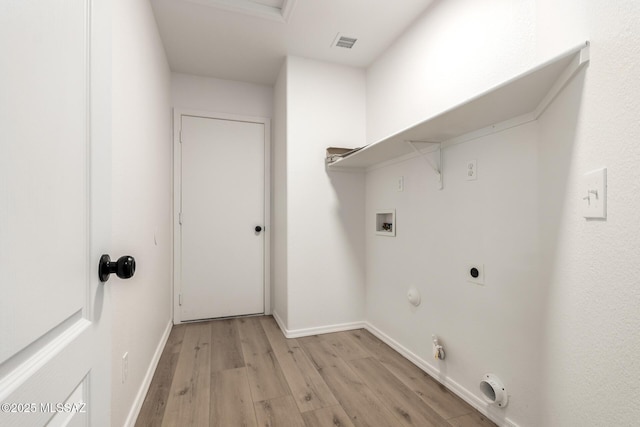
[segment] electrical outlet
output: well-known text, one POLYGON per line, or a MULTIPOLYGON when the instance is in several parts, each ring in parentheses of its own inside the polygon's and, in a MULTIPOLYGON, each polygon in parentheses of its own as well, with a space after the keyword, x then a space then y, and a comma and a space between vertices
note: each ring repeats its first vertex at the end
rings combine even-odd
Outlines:
POLYGON ((125 352, 122 357, 122 383, 125 383, 128 377, 128 352, 125 352))
POLYGON ((467 161, 466 175, 466 179, 469 180, 476 180, 477 178, 477 162, 478 161, 474 160, 467 161))
POLYGON ((485 281, 485 270, 483 264, 469 264, 466 269, 467 281, 473 283, 484 285, 485 281))
POLYGON ((404 177, 402 176, 398 178, 397 183, 397 190, 398 192, 402 192, 404 189, 404 177))

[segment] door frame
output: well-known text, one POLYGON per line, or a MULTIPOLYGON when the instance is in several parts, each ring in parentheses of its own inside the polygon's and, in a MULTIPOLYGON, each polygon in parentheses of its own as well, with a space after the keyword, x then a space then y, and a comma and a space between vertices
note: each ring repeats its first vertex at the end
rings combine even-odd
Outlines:
POLYGON ((271 244, 271 132, 270 118, 222 113, 207 111, 173 108, 173 219, 172 223, 173 229, 173 318, 174 324, 182 323, 179 297, 182 289, 181 276, 181 237, 180 214, 182 196, 180 134, 182 116, 188 116, 204 118, 255 123, 264 125, 264 234, 263 284, 264 288, 264 314, 271 314, 270 252, 271 244))

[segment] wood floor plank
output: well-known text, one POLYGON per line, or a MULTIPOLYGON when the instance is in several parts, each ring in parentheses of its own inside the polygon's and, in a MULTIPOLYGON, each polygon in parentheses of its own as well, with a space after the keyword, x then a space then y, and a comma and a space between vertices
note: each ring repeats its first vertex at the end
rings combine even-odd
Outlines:
POLYGON ((176 354, 179 354, 181 351, 187 324, 179 324, 177 325, 173 325, 169 338, 165 347, 166 351, 176 354))
POLYGON ((469 427, 491 427, 493 423, 449 391, 427 374, 365 330, 350 331, 331 336, 313 336, 288 340, 280 332, 270 316, 178 325, 173 328, 136 424, 140 426, 288 426, 396 427, 400 425, 430 425, 433 414, 423 409, 427 404, 445 420, 444 426, 469 427), (312 394, 309 400, 304 399, 307 392, 312 394), (327 407, 314 408, 320 402, 327 407))
POLYGON ((210 387, 210 351, 211 329, 209 323, 190 324, 186 326, 182 348, 171 386, 171 390, 165 411, 162 426, 191 425, 207 425, 209 421, 210 387))
POLYGON ((210 418, 209 427, 227 427, 231 426, 246 427, 257 427, 257 422, 249 384, 247 375, 246 368, 236 368, 212 373, 211 380, 210 418))
POLYGON ((240 368, 245 366, 239 333, 237 327, 238 319, 224 319, 222 320, 216 320, 211 322, 212 335, 211 346, 211 373, 223 370, 240 368))
POLYGON ((378 361, 373 358, 366 358, 349 361, 349 364, 368 387, 374 391, 380 399, 396 416, 400 425, 412 427, 425 427, 429 426, 438 427, 448 425, 446 421, 390 372, 378 361))
POLYGON ((448 420, 449 423, 454 427, 495 427, 497 425, 483 415, 477 412, 473 412, 468 414, 448 420))
POLYGON ((366 330, 358 330, 349 332, 357 340, 368 349, 370 353, 402 382, 417 394, 443 418, 448 419, 475 412, 475 409, 451 392, 439 382, 366 330))
POLYGON ((314 336, 302 339, 302 345, 305 352, 316 367, 334 395, 345 410, 354 426, 396 427, 398 422, 394 416, 382 403, 371 389, 367 387, 343 359, 338 356, 334 348, 328 343, 314 336))
POLYGON ((326 367, 335 366, 340 358, 334 348, 329 344, 323 341, 320 336, 316 335, 298 338, 296 339, 305 352, 305 353, 316 369, 320 372, 326 367))
POLYGON ((275 355, 257 316, 237 319, 238 329, 241 341, 245 364, 248 369, 248 377, 254 403, 255 402, 271 399, 291 394, 290 389, 275 355))
POLYGON ((261 323, 287 381, 300 412, 304 412, 337 405, 337 401, 321 376, 310 361, 295 339, 286 339, 271 316, 261 317, 261 323))
POLYGON ((306 427, 300 413, 298 412, 296 404, 292 396, 286 396, 278 398, 272 399, 259 402, 255 402, 255 409, 258 422, 261 427, 306 427))
POLYGON ((325 427, 329 426, 338 427, 355 427, 344 410, 340 405, 330 407, 308 412, 302 414, 303 419, 307 427, 325 427))
POLYGON ((346 361, 369 357, 373 356, 369 352, 360 342, 347 332, 338 332, 336 333, 331 333, 320 336, 322 340, 330 344, 341 358, 346 361))
POLYGON ((179 357, 185 329, 181 324, 173 327, 170 334, 158 364, 144 402, 135 424, 136 427, 154 427, 160 425, 164 416, 167 401, 169 397, 171 385, 179 357))

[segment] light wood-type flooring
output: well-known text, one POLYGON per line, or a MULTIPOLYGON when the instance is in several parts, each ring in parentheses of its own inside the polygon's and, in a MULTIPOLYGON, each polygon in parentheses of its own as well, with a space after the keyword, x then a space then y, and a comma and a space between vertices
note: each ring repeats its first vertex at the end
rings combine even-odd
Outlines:
POLYGON ((218 426, 222 427, 259 426, 285 427, 432 426, 495 426, 491 422, 395 351, 364 329, 293 339, 286 339, 271 316, 219 320, 175 326, 171 332, 135 426, 218 426))

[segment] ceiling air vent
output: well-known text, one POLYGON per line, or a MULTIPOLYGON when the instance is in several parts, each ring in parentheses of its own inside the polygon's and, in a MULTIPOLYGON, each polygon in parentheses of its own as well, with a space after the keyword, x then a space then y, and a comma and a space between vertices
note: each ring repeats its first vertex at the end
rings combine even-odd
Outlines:
POLYGON ((338 33, 332 45, 334 47, 338 47, 350 49, 353 47, 357 40, 356 38, 352 37, 344 36, 339 33, 338 33))

